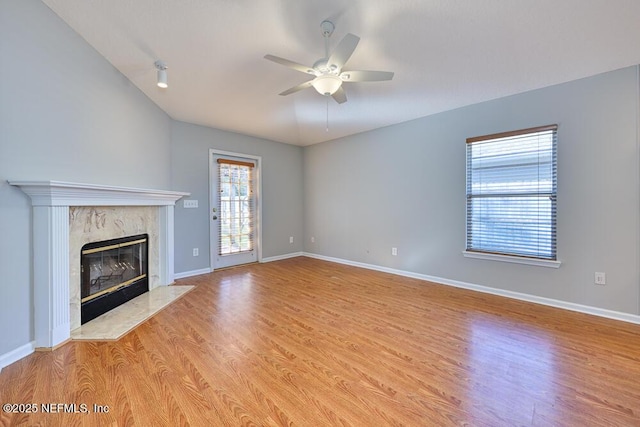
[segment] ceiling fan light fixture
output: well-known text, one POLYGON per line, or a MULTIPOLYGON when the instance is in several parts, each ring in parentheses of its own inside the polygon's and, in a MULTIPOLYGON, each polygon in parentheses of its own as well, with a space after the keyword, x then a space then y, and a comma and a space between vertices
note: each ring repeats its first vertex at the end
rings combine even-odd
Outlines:
POLYGON ((315 90, 322 95, 329 96, 333 95, 342 85, 342 80, 338 76, 332 75, 322 75, 315 78, 311 83, 315 90))
POLYGON ((167 88, 168 86, 167 71, 166 71, 168 67, 167 66, 163 61, 159 60, 154 63, 157 70, 157 86, 161 88, 167 88))

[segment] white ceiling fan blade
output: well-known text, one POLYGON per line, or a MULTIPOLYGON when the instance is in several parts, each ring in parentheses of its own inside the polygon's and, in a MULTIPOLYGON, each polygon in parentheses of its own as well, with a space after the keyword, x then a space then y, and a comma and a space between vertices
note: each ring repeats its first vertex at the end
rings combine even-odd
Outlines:
POLYGON ((341 104, 347 101, 346 93, 345 92, 342 86, 332 95, 331 95, 334 100, 339 104, 341 104))
POLYGON ((283 58, 268 54, 263 57, 266 59, 293 69, 307 74, 316 75, 316 71, 311 67, 306 66, 283 58))
POLYGON ((280 93, 279 95, 284 96, 297 92, 312 86, 312 84, 313 80, 309 80, 311 81, 308 81, 293 87, 280 93))
POLYGON ((379 71, 374 71, 354 70, 352 71, 345 71, 340 74, 340 78, 345 82, 356 82, 379 81, 385 81, 393 79, 394 74, 393 72, 379 71))
POLYGON ((359 42, 360 38, 350 33, 348 33, 340 42, 335 49, 328 59, 327 66, 331 68, 341 69, 351 56, 356 48, 359 42))

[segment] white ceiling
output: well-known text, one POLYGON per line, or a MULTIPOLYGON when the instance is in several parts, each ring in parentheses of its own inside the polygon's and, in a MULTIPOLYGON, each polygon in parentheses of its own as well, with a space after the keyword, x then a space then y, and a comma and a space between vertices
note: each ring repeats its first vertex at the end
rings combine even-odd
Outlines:
POLYGON ((588 76, 640 63, 640 0, 236 0, 42 0, 171 117, 178 120, 304 146, 496 98, 588 76), (347 32, 362 38, 345 69, 395 71, 393 81, 345 84, 348 102, 340 105, 329 99, 328 110, 329 127, 326 131, 327 99, 310 88, 283 98, 277 93, 308 80, 309 76, 263 59, 267 53, 309 65, 325 55, 320 23, 327 18, 337 26, 331 40, 331 51, 347 32), (160 58, 168 64, 169 89, 157 88, 154 62, 160 58))

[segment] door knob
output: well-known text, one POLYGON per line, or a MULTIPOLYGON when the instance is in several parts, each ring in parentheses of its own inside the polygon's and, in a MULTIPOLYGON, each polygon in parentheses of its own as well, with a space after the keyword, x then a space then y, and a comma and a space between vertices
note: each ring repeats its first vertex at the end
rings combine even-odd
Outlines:
POLYGON ((218 218, 215 214, 212 218, 213 220, 217 220, 218 218))

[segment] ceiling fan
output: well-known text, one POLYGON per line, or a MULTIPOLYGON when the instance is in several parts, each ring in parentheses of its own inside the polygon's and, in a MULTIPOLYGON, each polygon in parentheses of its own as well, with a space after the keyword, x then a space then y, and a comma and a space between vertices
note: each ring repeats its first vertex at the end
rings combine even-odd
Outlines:
POLYGON ((392 80, 394 72, 355 70, 343 70, 343 67, 355 50, 360 38, 350 33, 345 36, 336 47, 334 51, 329 56, 329 39, 335 28, 334 24, 329 21, 324 21, 320 24, 325 42, 325 57, 318 60, 310 67, 282 58, 267 54, 264 58, 301 72, 315 76, 313 79, 293 87, 278 94, 285 96, 313 86, 319 94, 326 96, 330 96, 337 102, 341 104, 347 101, 346 95, 342 83, 381 81, 392 80))

